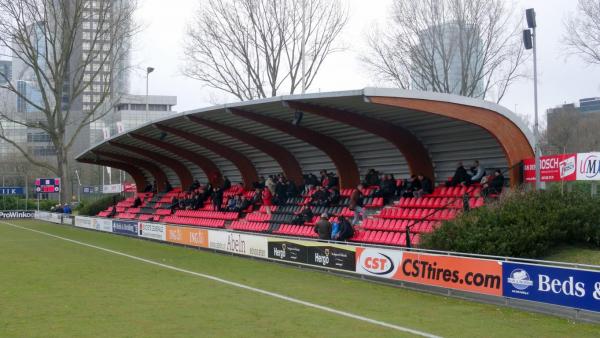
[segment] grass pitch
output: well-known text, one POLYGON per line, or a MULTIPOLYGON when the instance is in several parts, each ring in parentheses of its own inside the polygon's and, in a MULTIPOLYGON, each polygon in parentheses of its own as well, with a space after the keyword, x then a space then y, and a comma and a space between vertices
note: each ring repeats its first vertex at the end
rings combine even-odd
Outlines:
MULTIPOLYGON (((163 268, 0 223, 0 337, 299 337, 397 337, 411 335, 259 294, 213 281, 163 268)), ((599 325, 576 323, 564 319, 407 290, 283 265, 214 253, 35 221, 10 221, 15 224, 189 270, 199 272, 382 321, 446 337, 599 337, 599 325)))

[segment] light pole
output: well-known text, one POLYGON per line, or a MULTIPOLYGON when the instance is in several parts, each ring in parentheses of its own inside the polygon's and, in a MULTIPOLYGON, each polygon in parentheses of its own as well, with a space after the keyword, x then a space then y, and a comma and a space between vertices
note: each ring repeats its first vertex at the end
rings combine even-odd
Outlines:
POLYGON ((529 28, 523 31, 523 41, 526 50, 533 49, 533 60, 534 82, 534 111, 535 115, 534 120, 534 138, 535 146, 534 144, 535 160, 535 176, 536 180, 535 185, 537 190, 541 189, 540 158, 539 132, 538 119, 538 97, 537 64, 537 54, 536 39, 537 41, 535 10, 531 8, 526 10, 526 18, 528 27, 529 28))
POLYGON ((146 113, 146 118, 148 117, 149 107, 148 99, 149 97, 149 74, 153 72, 155 69, 152 67, 147 67, 146 72, 146 113))

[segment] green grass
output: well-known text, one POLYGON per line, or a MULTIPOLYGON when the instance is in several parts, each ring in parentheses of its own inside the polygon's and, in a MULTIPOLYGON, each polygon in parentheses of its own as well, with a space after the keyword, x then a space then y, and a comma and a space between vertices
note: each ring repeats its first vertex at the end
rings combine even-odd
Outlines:
POLYGON ((600 250, 586 247, 572 246, 564 246, 555 249, 550 255, 543 259, 554 261, 568 262, 584 264, 596 265, 600 265, 600 250))
MULTIPOLYGON (((189 275, 13 227, 0 223, 0 337, 312 337, 395 337, 408 336, 395 331, 189 275)), ((14 221, 20 225, 190 270, 200 272, 383 321, 447 337, 598 337, 600 326, 573 322, 565 319, 401 289, 294 267, 129 238, 33 221, 14 221)))

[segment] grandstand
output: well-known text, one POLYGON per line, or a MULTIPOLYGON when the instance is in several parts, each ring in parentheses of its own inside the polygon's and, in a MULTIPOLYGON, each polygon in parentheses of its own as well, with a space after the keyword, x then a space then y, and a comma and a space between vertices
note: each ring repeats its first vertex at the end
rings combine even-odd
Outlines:
POLYGON ((480 185, 446 188, 443 184, 454 172, 456 162, 479 160, 489 169, 496 168, 507 172, 510 186, 521 181, 518 165, 524 158, 533 157, 532 138, 528 130, 519 119, 503 107, 487 102, 454 95, 374 88, 353 91, 286 96, 219 106, 187 112, 163 120, 155 121, 100 143, 78 156, 77 161, 113 167, 128 172, 136 182, 137 194, 102 212, 97 216, 265 233, 301 237, 317 237, 312 228, 320 213, 328 213, 334 222, 338 216, 352 217, 354 213, 349 207, 349 197, 370 168, 395 176, 399 191, 403 183, 402 179, 414 174, 421 174, 432 179, 437 184, 432 193, 420 198, 394 196, 386 206, 382 197, 373 194, 377 186, 364 186, 364 216, 350 241, 384 245, 401 246, 407 243, 407 235, 413 244, 418 244, 421 234, 433 231, 442 221, 454 218, 464 207, 464 196, 471 209, 484 205, 480 185), (279 174, 301 188, 299 195, 286 198, 276 206, 252 205, 238 212, 225 211, 229 198, 240 194, 251 200, 254 196, 256 184, 260 178, 279 174), (341 197, 339 202, 314 207, 315 218, 293 226, 292 219, 306 205, 310 203, 313 192, 306 183, 304 174, 317 172, 323 170, 334 172, 341 197), (220 208, 215 208, 210 196, 195 210, 177 210, 172 204, 173 198, 184 199, 206 186, 189 190, 195 180, 220 187, 226 177, 237 184, 223 191, 220 208), (141 204, 134 206, 135 198, 140 197, 141 204), (154 192, 145 191, 149 185, 154 192))

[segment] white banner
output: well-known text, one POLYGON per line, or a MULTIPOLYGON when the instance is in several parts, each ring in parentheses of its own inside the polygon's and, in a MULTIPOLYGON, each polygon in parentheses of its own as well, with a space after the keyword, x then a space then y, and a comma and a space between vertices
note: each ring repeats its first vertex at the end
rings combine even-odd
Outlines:
POLYGON ((101 231, 108 232, 112 232, 112 220, 109 219, 95 218, 93 222, 93 225, 96 230, 101 231))
POLYGON ((112 184, 108 185, 104 185, 103 188, 103 193, 107 194, 108 193, 120 193, 124 190, 123 189, 121 184, 112 184))
POLYGON ((227 232, 228 231, 223 231, 209 230, 209 247, 213 249, 258 257, 267 258, 268 242, 266 237, 227 232))
POLYGON ((69 225, 74 225, 73 220, 73 216, 72 216, 69 214, 63 214, 62 217, 62 224, 69 225))
POLYGON ((387 278, 392 278, 395 274, 402 262, 402 252, 398 251, 375 248, 364 248, 356 247, 356 272, 360 274, 371 276, 387 278))
POLYGON ((577 180, 600 180, 600 152, 594 152, 590 153, 577 153, 577 180))
POLYGON ((157 223, 139 222, 138 232, 140 237, 164 241, 166 241, 166 225, 157 223))
POLYGON ((93 220, 91 217, 77 216, 75 218, 75 226, 77 227, 89 229, 95 229, 95 227, 93 224, 93 220))

